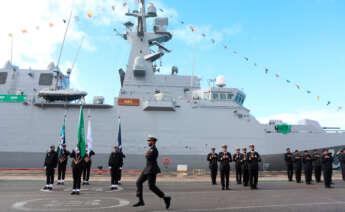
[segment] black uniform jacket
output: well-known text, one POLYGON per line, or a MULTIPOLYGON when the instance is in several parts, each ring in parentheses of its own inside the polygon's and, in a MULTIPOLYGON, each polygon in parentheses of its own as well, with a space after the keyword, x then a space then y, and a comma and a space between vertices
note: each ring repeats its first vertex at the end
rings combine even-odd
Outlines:
POLYGON ((250 152, 247 153, 248 162, 247 160, 248 164, 248 167, 251 168, 258 168, 259 162, 261 162, 261 158, 258 152, 254 151, 252 151, 250 152))
POLYGON ((293 165, 293 154, 291 153, 285 153, 284 156, 284 158, 286 165, 293 165))
POLYGON ((318 152, 317 154, 313 154, 312 161, 313 159, 313 165, 314 167, 321 166, 321 156, 318 152))
POLYGON ((64 153, 60 155, 59 159, 58 163, 59 161, 59 164, 67 164, 68 158, 70 154, 71 153, 67 150, 62 152, 64 153))
POLYGON ((144 174, 156 174, 161 172, 161 171, 158 165, 157 161, 159 154, 158 150, 157 150, 156 146, 153 146, 147 151, 145 156, 146 158, 146 166, 143 171, 144 174))
POLYGON ((209 161, 209 168, 212 169, 217 169, 218 167, 218 154, 216 153, 209 153, 207 156, 207 161, 209 161))
POLYGON ((242 153, 235 153, 233 156, 233 160, 234 160, 237 167, 240 167, 242 165, 244 156, 242 153))
POLYGON ((294 157, 294 161, 295 165, 296 168, 301 169, 302 165, 302 157, 298 154, 297 156, 295 153, 294 157))
POLYGON ((75 153, 77 152, 73 151, 72 152, 70 155, 71 158, 73 158, 71 163, 71 167, 74 168, 83 168, 85 163, 83 159, 83 157, 82 159, 80 153, 75 153))
POLYGON ((322 165, 323 170, 327 171, 331 171, 332 169, 333 157, 331 155, 327 155, 329 157, 327 158, 326 159, 326 155, 324 155, 323 155, 321 159, 322 165))
POLYGON ((112 152, 110 155, 108 163, 109 166, 113 168, 119 168, 123 166, 123 158, 126 156, 121 152, 112 152))
POLYGON ((345 154, 340 154, 339 156, 339 160, 342 165, 345 165, 345 154))
POLYGON ((242 169, 244 170, 248 169, 248 158, 247 153, 243 153, 242 165, 242 169))
POLYGON ((312 161, 313 163, 312 156, 310 155, 304 155, 303 160, 304 167, 312 167, 312 161))
POLYGON ((58 160, 58 156, 57 152, 53 151, 49 151, 51 152, 47 152, 45 159, 45 161, 44 166, 48 168, 56 168, 57 166, 58 160))
POLYGON ((91 162, 91 157, 96 154, 95 153, 92 149, 88 155, 87 151, 86 150, 85 159, 88 158, 87 162, 85 161, 86 164, 90 164, 91 162))
POLYGON ((231 153, 227 152, 220 152, 218 155, 218 159, 220 162, 220 170, 226 170, 230 169, 230 162, 232 162, 232 160, 231 153))

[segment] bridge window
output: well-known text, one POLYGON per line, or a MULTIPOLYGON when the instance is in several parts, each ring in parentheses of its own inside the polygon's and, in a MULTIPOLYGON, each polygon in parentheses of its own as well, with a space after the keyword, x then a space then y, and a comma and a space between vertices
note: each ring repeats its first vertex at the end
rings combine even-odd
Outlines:
POLYGON ((225 93, 221 93, 220 96, 221 100, 226 100, 226 94, 225 93))
POLYGON ((5 84, 6 82, 8 73, 6 72, 0 72, 0 84, 5 84))
POLYGON ((218 100, 219 97, 218 93, 213 93, 212 95, 212 99, 217 100, 218 100))
POLYGON ((233 98, 233 94, 232 93, 228 93, 230 94, 227 94, 227 99, 230 100, 233 98))
POLYGON ((44 86, 51 86, 53 81, 53 74, 51 73, 42 73, 41 75, 40 73, 39 81, 39 85, 44 86))

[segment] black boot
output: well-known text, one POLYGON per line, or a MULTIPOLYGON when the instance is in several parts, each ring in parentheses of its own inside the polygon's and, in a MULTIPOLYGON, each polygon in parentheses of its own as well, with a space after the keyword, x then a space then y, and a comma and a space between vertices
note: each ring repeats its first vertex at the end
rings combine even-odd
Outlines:
POLYGON ((141 201, 137 202, 137 203, 133 205, 133 207, 137 207, 144 206, 145 205, 143 201, 141 201))
POLYGON ((166 206, 166 209, 169 209, 170 207, 171 199, 172 198, 168 196, 163 198, 166 206))

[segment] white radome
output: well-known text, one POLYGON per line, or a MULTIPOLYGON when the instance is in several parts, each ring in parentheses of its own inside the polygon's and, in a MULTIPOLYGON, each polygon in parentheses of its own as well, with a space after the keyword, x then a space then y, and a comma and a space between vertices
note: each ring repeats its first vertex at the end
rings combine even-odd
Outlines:
POLYGON ((226 84, 226 80, 224 75, 220 75, 216 77, 216 85, 219 87, 224 87, 226 84))

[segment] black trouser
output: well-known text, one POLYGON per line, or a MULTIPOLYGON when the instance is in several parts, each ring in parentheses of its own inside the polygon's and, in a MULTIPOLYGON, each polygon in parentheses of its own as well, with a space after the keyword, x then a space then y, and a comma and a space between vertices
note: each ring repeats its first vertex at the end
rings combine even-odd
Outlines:
POLYGON ((73 189, 80 189, 81 183, 81 176, 83 169, 82 167, 74 167, 72 168, 73 180, 73 189))
POLYGON ((48 185, 50 184, 54 184, 54 177, 55 171, 53 167, 46 167, 46 184, 48 185))
POLYGON ((221 184, 223 189, 225 188, 229 188, 229 181, 230 169, 228 168, 224 168, 220 170, 221 180, 221 184))
POLYGON ((90 171, 91 165, 91 161, 89 161, 89 162, 85 164, 83 171, 83 181, 89 181, 90 171))
POLYGON ((114 185, 118 185, 118 182, 120 179, 121 172, 120 167, 112 167, 111 170, 111 184, 114 185))
POLYGON ((291 181, 292 181, 293 175, 293 164, 287 164, 287 170, 288 180, 291 181))
POLYGON ((217 173, 218 169, 217 167, 210 167, 211 176, 211 180, 212 184, 216 184, 217 173))
POLYGON ((249 178, 249 172, 248 167, 243 167, 242 174, 243 172, 243 184, 244 186, 248 186, 249 178))
POLYGON ((235 165, 236 173, 236 180, 238 184, 241 184, 242 182, 242 169, 241 164, 237 164, 235 165))
POLYGON ((252 167, 249 167, 249 180, 251 188, 257 188, 258 178, 258 167, 256 166, 252 167))
POLYGON ((122 175, 122 167, 120 167, 119 172, 119 181, 121 181, 122 175))
POLYGON ((307 184, 310 184, 312 180, 312 167, 310 166, 306 166, 308 167, 304 167, 304 170, 305 180, 307 184))
POLYGON ((299 183, 301 182, 301 171, 302 171, 301 167, 297 167, 296 166, 295 171, 296 182, 299 183))
POLYGON ((342 175, 343 181, 345 181, 345 163, 341 163, 342 175))
POLYGON ((136 182, 137 190, 137 196, 139 199, 139 201, 143 202, 143 184, 147 179, 148 181, 149 189, 159 197, 162 198, 164 198, 165 194, 156 186, 156 174, 144 174, 143 171, 139 177, 136 182))
POLYGON ((314 167, 315 181, 317 182, 321 182, 321 170, 322 170, 321 166, 316 166, 314 167))
POLYGON ((62 180, 60 179, 64 180, 65 178, 65 174, 66 170, 67 162, 63 162, 65 163, 58 163, 58 180, 62 180))
POLYGON ((329 187, 331 185, 332 181, 332 169, 326 168, 328 169, 324 169, 323 172, 324 182, 326 187, 329 187))

